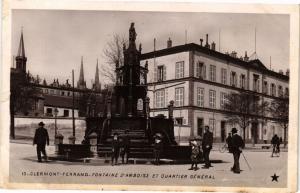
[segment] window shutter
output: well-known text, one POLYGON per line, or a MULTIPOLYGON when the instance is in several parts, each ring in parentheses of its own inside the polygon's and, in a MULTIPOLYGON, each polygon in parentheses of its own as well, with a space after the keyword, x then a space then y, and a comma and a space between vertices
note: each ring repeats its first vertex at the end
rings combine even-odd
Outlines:
POLYGON ((166 67, 167 66, 163 65, 163 81, 167 80, 166 79, 166 67))
POLYGON ((164 107, 167 107, 168 105, 168 89, 165 89, 164 91, 165 103, 164 107))
POLYGON ((157 68, 158 67, 154 66, 154 79, 153 77, 154 82, 157 82, 157 68))
POLYGON ((200 64, 199 61, 196 65, 196 77, 200 77, 200 64))

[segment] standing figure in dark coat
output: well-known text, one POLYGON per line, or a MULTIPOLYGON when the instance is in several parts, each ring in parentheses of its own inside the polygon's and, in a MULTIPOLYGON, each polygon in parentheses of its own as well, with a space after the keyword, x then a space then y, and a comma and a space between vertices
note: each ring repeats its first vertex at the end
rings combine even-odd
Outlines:
POLYGON ((280 154, 280 139, 277 135, 276 133, 272 138, 271 141, 272 146, 273 144, 273 149, 271 157, 273 157, 273 155, 275 152, 276 150, 278 154, 279 152, 280 154))
POLYGON ((212 148, 213 140, 213 133, 209 131, 209 127, 207 126, 205 126, 205 132, 203 136, 202 146, 204 159, 205 163, 204 167, 201 168, 205 169, 209 169, 207 168, 212 167, 209 159, 209 155, 212 148))
POLYGON ((188 170, 196 170, 194 171, 198 170, 197 164, 198 164, 200 157, 200 148, 196 140, 194 139, 190 142, 191 148, 191 162, 192 164, 190 169, 188 170), (195 164, 195 168, 194 166, 195 164))
POLYGON ((122 158, 122 162, 124 165, 124 159, 126 154, 126 164, 128 163, 130 151, 130 138, 128 134, 128 130, 125 130, 125 135, 123 136, 122 143, 122 150, 121 154, 122 158))
POLYGON ((35 134, 33 141, 33 145, 37 144, 36 150, 37 152, 38 162, 42 162, 41 153, 44 155, 45 161, 47 161, 47 156, 45 148, 47 143, 47 146, 49 146, 49 136, 47 131, 44 127, 45 124, 42 122, 38 123, 39 127, 40 128, 36 129, 35 134))
POLYGON ((232 168, 230 169, 235 173, 240 173, 240 166, 239 161, 240 155, 242 152, 242 148, 244 148, 245 144, 242 138, 242 137, 237 134, 237 130, 236 128, 232 128, 232 151, 234 160, 234 164, 232 168))
POLYGON ((120 147, 120 143, 118 133, 114 133, 113 135, 112 144, 112 158, 111 156, 112 167, 114 164, 117 165, 118 165, 118 160, 120 147), (115 160, 115 163, 114 162, 115 160))
POLYGON ((231 133, 228 133, 228 138, 227 136, 226 141, 229 153, 232 153, 232 138, 231 133))
POLYGON ((160 161, 160 157, 163 145, 162 138, 163 137, 159 134, 156 134, 154 137, 154 146, 153 151, 155 160, 154 164, 157 165, 159 165, 160 161))

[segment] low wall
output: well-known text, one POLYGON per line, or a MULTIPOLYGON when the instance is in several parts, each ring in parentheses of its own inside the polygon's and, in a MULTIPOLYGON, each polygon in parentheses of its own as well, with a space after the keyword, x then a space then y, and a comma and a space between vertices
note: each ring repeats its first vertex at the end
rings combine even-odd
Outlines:
MULTIPOLYGON (((15 117, 15 134, 17 138, 20 137, 24 137, 28 139, 33 139, 35 131, 38 127, 38 123, 42 121, 43 122, 45 123, 45 127, 48 131, 50 141, 54 141, 55 129, 55 119, 46 117, 48 118, 40 117, 42 118, 32 117, 15 117)), ((72 119, 68 118, 59 118, 61 117, 57 118, 57 131, 64 136, 64 143, 69 143, 68 141, 68 137, 72 135, 72 119)), ((82 139, 83 141, 84 133, 86 128, 85 119, 83 118, 76 118, 75 121, 75 131, 76 143, 81 143, 82 139)))

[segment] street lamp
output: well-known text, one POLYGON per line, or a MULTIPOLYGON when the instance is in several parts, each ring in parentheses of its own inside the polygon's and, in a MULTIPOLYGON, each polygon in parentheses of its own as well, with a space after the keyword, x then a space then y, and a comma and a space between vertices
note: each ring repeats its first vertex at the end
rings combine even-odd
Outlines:
POLYGON ((59 112, 57 108, 55 107, 54 111, 55 121, 55 136, 57 136, 57 118, 58 112, 59 112))

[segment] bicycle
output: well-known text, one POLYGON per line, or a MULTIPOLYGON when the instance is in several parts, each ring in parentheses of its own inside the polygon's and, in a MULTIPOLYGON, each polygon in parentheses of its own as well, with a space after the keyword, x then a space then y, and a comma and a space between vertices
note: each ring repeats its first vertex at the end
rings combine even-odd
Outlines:
POLYGON ((224 152, 229 150, 227 144, 225 143, 224 145, 219 148, 219 150, 221 153, 225 153, 224 152))
POLYGON ((279 157, 280 155, 280 150, 278 145, 273 145, 273 148, 271 157, 275 157, 273 155, 275 154, 276 157, 279 157))

